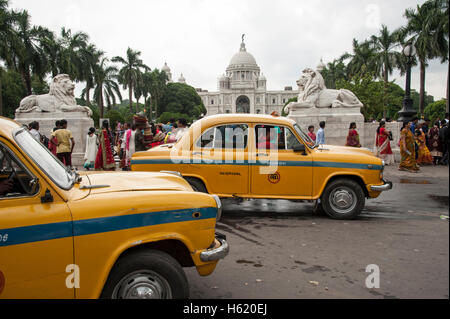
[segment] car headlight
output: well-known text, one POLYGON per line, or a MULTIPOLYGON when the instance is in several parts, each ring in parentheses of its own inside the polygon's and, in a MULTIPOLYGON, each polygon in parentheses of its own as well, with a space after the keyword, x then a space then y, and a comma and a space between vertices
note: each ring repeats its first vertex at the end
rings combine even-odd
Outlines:
POLYGON ((217 195, 213 195, 214 200, 215 199, 217 206, 217 212, 216 221, 219 221, 221 217, 222 213, 222 204, 220 199, 217 195))
POLYGON ((381 172, 383 172, 385 168, 385 162, 386 161, 382 160, 382 167, 381 172))

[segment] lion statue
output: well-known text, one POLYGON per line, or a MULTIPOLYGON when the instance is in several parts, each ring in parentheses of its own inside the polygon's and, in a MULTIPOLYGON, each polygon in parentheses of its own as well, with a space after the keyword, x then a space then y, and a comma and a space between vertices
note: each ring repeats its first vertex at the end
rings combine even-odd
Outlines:
POLYGON ((289 111, 294 108, 336 108, 340 107, 347 108, 363 107, 363 105, 353 92, 345 89, 335 90, 326 88, 324 80, 320 72, 308 68, 304 70, 300 78, 297 82, 299 89, 298 101, 288 104, 285 109, 285 113, 289 114, 289 111))
POLYGON ((40 95, 31 95, 21 100, 19 108, 15 111, 18 113, 41 112, 86 112, 90 116, 92 115, 92 111, 89 107, 77 105, 74 95, 75 86, 67 74, 61 74, 54 77, 48 94, 40 95))

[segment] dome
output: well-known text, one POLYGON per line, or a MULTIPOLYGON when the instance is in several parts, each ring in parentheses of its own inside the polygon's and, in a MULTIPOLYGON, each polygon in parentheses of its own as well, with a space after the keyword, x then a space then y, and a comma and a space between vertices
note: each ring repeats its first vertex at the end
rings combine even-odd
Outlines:
POLYGON ((249 66, 256 66, 257 68, 257 64, 255 58, 251 54, 246 51, 245 43, 243 42, 242 41, 240 51, 233 56, 230 62, 229 67, 236 66, 242 66, 240 65, 249 66))
POLYGON ((229 81, 229 78, 224 74, 220 77, 219 81, 223 82, 228 81, 229 81))
POLYGON ((170 73, 170 69, 167 64, 166 62, 162 68, 162 71, 166 71, 165 72, 169 71, 170 73))
POLYGON ((266 77, 261 73, 261 75, 260 75, 258 80, 261 81, 266 81, 266 77))
POLYGON ((178 80, 179 83, 186 83, 186 81, 182 73, 181 74, 178 80))
POLYGON ((321 58, 320 61, 317 67, 316 66, 317 71, 321 72, 323 70, 327 67, 326 66, 321 58))

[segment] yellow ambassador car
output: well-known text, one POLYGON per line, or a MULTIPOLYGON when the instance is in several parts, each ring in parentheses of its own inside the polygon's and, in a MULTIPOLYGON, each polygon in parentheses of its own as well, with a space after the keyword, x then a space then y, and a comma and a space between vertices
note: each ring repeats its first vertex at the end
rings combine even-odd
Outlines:
POLYGON ((182 267, 195 266, 200 275, 205 276, 213 272, 219 259, 228 254, 228 245, 223 235, 215 235, 215 224, 221 213, 221 204, 218 197, 194 192, 188 183, 175 173, 88 173, 82 176, 75 171, 68 170, 41 144, 34 139, 27 129, 10 120, 0 117, 0 298, 187 298, 189 294, 188 282, 182 267))
POLYGON ((316 145, 293 120, 282 117, 255 115, 224 114, 207 117, 194 123, 186 134, 175 144, 163 145, 144 152, 134 153, 132 161, 132 171, 147 171, 174 170, 180 172, 196 191, 219 195, 221 197, 254 198, 266 198, 316 201, 317 207, 334 219, 353 219, 361 212, 365 204, 365 198, 377 198, 381 192, 392 188, 392 183, 383 181, 384 163, 368 150, 330 145, 316 145))

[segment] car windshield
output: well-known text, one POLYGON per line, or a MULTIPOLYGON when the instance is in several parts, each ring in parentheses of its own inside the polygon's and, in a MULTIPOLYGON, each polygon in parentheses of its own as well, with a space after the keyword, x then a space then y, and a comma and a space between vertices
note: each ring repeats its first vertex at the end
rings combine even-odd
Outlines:
POLYGON ((16 141, 20 147, 41 169, 45 173, 60 187, 63 189, 68 190, 72 187, 76 178, 76 173, 69 170, 51 154, 49 150, 43 146, 40 142, 36 141, 29 132, 29 131, 22 128, 15 132, 14 136, 16 141))
POLYGON ((294 124, 294 127, 297 133, 299 134, 303 141, 305 141, 309 148, 315 148, 317 145, 297 124, 294 124))

